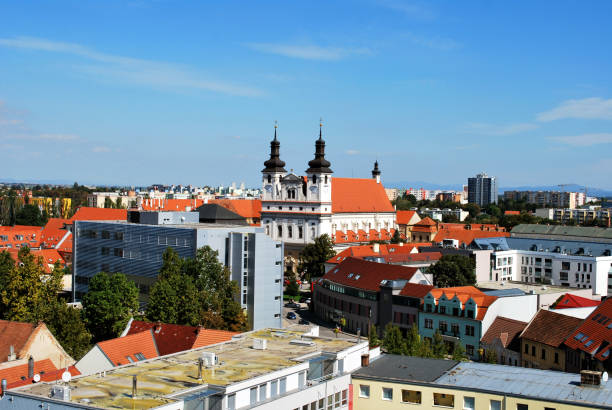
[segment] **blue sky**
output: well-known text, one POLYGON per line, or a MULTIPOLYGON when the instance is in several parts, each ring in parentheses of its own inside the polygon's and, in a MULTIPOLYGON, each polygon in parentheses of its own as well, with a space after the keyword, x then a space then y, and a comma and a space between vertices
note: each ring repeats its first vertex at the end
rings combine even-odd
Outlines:
POLYGON ((503 2, 475 1, 419 2, 396 0, 311 1, 3 1, 0 10, 0 179, 49 179, 97 183, 146 185, 151 183, 216 184, 242 181, 257 187, 263 162, 267 159, 274 121, 278 120, 282 160, 301 174, 313 155, 319 119, 323 118, 328 157, 337 176, 369 177, 374 159, 379 158, 384 182, 423 181, 440 184, 460 184, 479 171, 498 176, 501 186, 573 183, 612 189, 612 47, 611 2, 503 2))

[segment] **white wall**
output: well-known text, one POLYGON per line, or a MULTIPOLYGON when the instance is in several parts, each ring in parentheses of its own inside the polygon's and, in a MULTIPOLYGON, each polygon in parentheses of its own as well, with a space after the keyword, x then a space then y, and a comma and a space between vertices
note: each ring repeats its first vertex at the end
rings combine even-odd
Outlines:
POLYGON ((568 316, 577 317, 575 318, 585 319, 594 311, 596 307, 594 306, 592 307, 575 308, 555 309, 549 309, 550 311, 568 316))
POLYGON ((495 319, 496 317, 500 316, 524 322, 529 322, 537 312, 538 308, 538 295, 522 295, 524 296, 502 297, 498 298, 494 303, 490 305, 482 321, 482 334, 484 335, 495 319))
POLYGON ((92 349, 81 358, 74 366, 80 371, 82 375, 88 375, 112 369, 114 366, 97 345, 95 345, 92 349))

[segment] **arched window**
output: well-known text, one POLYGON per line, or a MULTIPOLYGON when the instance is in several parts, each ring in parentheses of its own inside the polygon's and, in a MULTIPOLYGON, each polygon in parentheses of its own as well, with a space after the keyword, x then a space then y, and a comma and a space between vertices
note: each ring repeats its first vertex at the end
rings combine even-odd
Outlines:
POLYGON ((316 184, 316 175, 314 175, 313 174, 312 179, 313 184, 316 184))
POLYGON ((290 199, 296 199, 296 190, 294 189, 288 189, 287 194, 287 198, 290 199))
POLYGON ((328 182, 328 177, 326 174, 325 179, 325 184, 329 183, 328 182))
POLYGON ((272 179, 271 174, 270 176, 268 173, 267 178, 268 183, 271 183, 272 181, 272 179))
POLYGON ((281 225, 278 225, 277 227, 278 233, 278 237, 281 238, 282 238, 283 234, 283 230, 281 225))

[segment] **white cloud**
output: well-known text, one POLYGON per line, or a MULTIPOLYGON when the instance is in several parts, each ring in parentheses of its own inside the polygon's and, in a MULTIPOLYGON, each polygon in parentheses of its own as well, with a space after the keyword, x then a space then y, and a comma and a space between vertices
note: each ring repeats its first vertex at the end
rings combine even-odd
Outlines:
POLYGON ((612 144, 612 133, 593 133, 591 134, 585 134, 573 136, 548 137, 549 140, 569 145, 576 146, 591 146, 601 144, 612 144))
POLYGON ((529 123, 518 123, 514 124, 500 125, 485 123, 468 123, 466 129, 467 131, 476 133, 484 135, 497 136, 507 136, 516 134, 532 130, 538 128, 538 125, 529 123))
POLYGON ((361 152, 360 151, 351 149, 344 152, 348 155, 357 155, 361 152))
POLYGON ((370 50, 366 48, 350 48, 328 47, 323 47, 315 45, 278 44, 270 43, 248 43, 246 46, 256 51, 293 58, 312 60, 325 60, 329 61, 338 60, 354 55, 372 54, 370 50))
POLYGON ((108 147, 104 146, 96 146, 92 148, 92 152, 99 153, 107 153, 112 151, 112 149, 108 147))
POLYGON ((562 119, 601 119, 612 120, 612 99, 605 99, 595 97, 577 100, 569 100, 562 103, 557 107, 545 112, 538 114, 537 121, 547 122, 562 119))
POLYGON ((262 94, 261 90, 251 87, 229 83, 224 81, 207 79, 200 73, 189 67, 171 63, 133 58, 102 53, 78 44, 52 41, 44 39, 28 37, 17 37, 15 38, 0 38, 0 46, 60 53, 75 55, 100 64, 81 67, 82 70, 90 74, 103 75, 115 79, 160 88, 181 89, 194 89, 210 91, 233 95, 246 96, 256 96, 262 94))

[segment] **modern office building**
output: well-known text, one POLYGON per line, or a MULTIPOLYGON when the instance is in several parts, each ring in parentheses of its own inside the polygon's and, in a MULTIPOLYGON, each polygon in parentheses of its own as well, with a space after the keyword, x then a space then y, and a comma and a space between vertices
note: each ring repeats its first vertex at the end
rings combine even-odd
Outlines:
POLYGON ((73 378, 69 383, 43 383, 31 384, 21 389, 3 392, 0 409, 24 409, 39 408, 65 410, 103 408, 151 408, 169 410, 224 410, 247 409, 273 410, 282 409, 349 409, 351 373, 361 367, 362 360, 367 362, 370 356, 367 340, 327 339, 305 332, 274 329, 266 329, 236 336, 230 341, 183 352, 127 364, 102 373, 73 378))
POLYGON ((489 177, 486 173, 482 173, 468 179, 468 203, 474 203, 482 207, 484 207, 490 204, 498 204, 498 196, 497 177, 489 177))
POLYGON ((73 276, 73 300, 78 301, 87 290, 89 281, 98 272, 122 272, 139 287, 142 302, 146 302, 150 288, 155 282, 162 263, 162 254, 170 246, 183 258, 193 258, 200 247, 209 246, 218 252, 219 260, 230 269, 232 279, 239 284, 241 306, 248 312, 250 323, 253 329, 273 326, 282 327, 283 261, 283 244, 268 237, 260 227, 199 223, 199 212, 162 212, 130 211, 127 221, 118 222, 90 221, 75 221, 73 276))
POLYGON ((408 356, 385 355, 352 374, 354 410, 419 408, 426 409, 449 408, 469 410, 524 410, 535 409, 542 410, 563 409, 567 410, 590 409, 612 409, 612 384, 599 372, 586 372, 581 375, 554 371, 471 362, 459 362, 450 360, 421 358, 408 356))

